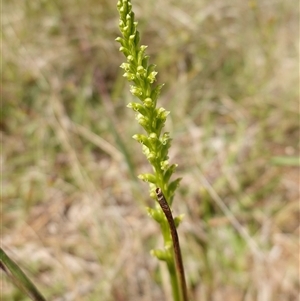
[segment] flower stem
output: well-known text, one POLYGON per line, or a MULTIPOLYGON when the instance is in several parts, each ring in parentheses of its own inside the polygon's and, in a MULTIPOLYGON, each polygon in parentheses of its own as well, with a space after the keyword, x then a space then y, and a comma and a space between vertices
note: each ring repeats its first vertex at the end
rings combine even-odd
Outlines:
POLYGON ((170 229, 173 243, 176 266, 177 274, 180 280, 180 284, 181 290, 182 301, 188 301, 186 283, 183 263, 182 259, 181 252, 178 235, 177 232, 173 217, 169 206, 160 188, 157 188, 156 191, 158 201, 166 217, 169 224, 170 229))

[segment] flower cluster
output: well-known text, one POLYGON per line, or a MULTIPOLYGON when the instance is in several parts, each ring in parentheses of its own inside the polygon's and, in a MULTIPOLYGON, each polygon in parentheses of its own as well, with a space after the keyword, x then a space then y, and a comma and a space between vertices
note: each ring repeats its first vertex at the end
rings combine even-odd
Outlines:
MULTIPOLYGON (((157 100, 163 85, 155 85, 156 77, 155 65, 148 63, 150 57, 144 54, 147 46, 139 45, 140 38, 137 29, 137 22, 135 22, 130 0, 119 0, 117 5, 120 15, 120 20, 119 27, 123 36, 116 39, 121 45, 120 50, 127 58, 127 62, 122 64, 121 67, 124 71, 124 77, 128 79, 132 84, 130 88, 131 93, 138 98, 141 102, 132 102, 128 104, 129 108, 136 112, 136 119, 140 125, 144 128, 146 134, 137 134, 132 137, 142 145, 142 150, 153 169, 153 173, 139 174, 139 178, 149 183, 150 189, 150 196, 156 200, 156 194, 155 189, 159 186, 170 206, 171 205, 175 191, 179 184, 181 177, 170 182, 171 176, 175 171, 177 164, 169 164, 168 151, 171 145, 171 139, 168 132, 161 133, 170 112, 161 107, 157 108, 157 100)), ((157 249, 150 252, 160 260, 167 262, 169 271, 173 278, 175 290, 177 289, 177 282, 176 277, 172 275, 175 269, 175 264, 172 249, 172 242, 170 232, 166 218, 157 201, 155 208, 148 208, 148 213, 153 219, 159 223, 164 239, 164 250, 157 249)), ((177 227, 184 216, 183 215, 179 215, 174 220, 177 227)))
MULTIPOLYGON (((121 45, 120 50, 127 58, 127 62, 123 63, 121 67, 124 71, 124 77, 128 79, 132 84, 130 88, 131 93, 138 98, 141 102, 131 102, 127 106, 136 112, 136 119, 146 132, 146 135, 140 134, 135 135, 132 137, 142 145, 143 152, 153 168, 154 174, 141 174, 139 178, 150 184, 150 194, 152 198, 156 199, 155 188, 160 187, 169 203, 171 205, 175 190, 180 182, 180 178, 169 183, 170 179, 176 168, 176 164, 170 165, 168 161, 168 151, 171 145, 171 139, 169 133, 166 132, 162 134, 162 130, 165 124, 169 112, 162 107, 158 108, 156 106, 158 97, 163 84, 155 86, 156 77, 155 64, 149 64, 149 57, 145 53, 147 46, 139 45, 140 38, 132 9, 132 3, 128 0, 119 0, 117 5, 120 15, 119 27, 123 36, 116 39, 121 45)), ((157 212, 150 210, 150 214, 157 218, 157 212)))

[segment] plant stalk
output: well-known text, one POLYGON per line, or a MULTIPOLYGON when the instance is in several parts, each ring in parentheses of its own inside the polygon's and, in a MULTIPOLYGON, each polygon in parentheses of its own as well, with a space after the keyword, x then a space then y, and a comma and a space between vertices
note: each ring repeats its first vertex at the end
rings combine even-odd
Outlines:
POLYGON ((174 253, 176 264, 176 269, 180 284, 182 301, 188 301, 187 290, 183 263, 182 259, 181 252, 178 235, 177 232, 174 220, 172 214, 171 210, 160 188, 157 188, 156 191, 158 201, 166 217, 169 224, 171 234, 173 243, 174 253))

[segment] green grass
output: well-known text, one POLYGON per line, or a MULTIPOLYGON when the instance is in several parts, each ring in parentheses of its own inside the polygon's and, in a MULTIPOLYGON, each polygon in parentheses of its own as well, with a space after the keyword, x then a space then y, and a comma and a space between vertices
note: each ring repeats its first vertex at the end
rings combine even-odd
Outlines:
MULTIPOLYGON (((118 36, 118 15, 114 1, 66 1, 62 2, 44 1, 10 1, 3 4, 3 57, 1 130, 2 134, 2 247, 9 256, 18 263, 45 296, 52 300, 71 294, 74 300, 126 300, 166 300, 164 293, 169 290, 163 274, 158 274, 158 262, 148 254, 151 249, 160 246, 159 230, 146 214, 145 205, 151 205, 147 186, 133 177, 150 169, 132 135, 140 131, 132 112, 125 107, 133 99, 119 67, 123 58, 114 39, 118 36)), ((299 157, 299 133, 298 14, 293 5, 285 1, 260 1, 256 7, 254 1, 176 1, 164 0, 156 3, 152 1, 133 1, 143 44, 149 45, 148 51, 159 72, 158 81, 166 83, 159 104, 172 113, 166 127, 173 138, 171 160, 179 164, 177 175, 184 177, 174 201, 174 214, 185 212, 185 218, 179 229, 188 283, 193 300, 260 300, 265 293, 265 300, 295 300, 298 292, 298 226, 299 171, 289 158, 299 157)), ((3 300, 25 300, 3 275, 3 300)))

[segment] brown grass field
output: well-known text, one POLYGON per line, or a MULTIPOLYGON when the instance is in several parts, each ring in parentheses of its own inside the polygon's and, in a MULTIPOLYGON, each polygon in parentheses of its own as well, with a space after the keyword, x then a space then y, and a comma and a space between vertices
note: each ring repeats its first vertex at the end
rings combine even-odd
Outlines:
MULTIPOLYGON (((119 34, 116 1, 106 0, 25 1, 9 0, 2 3, 1 165, 1 247, 17 262, 45 296, 52 301, 172 301, 168 277, 162 263, 150 255, 150 249, 163 247, 159 226, 146 214, 146 206, 154 206, 148 194, 148 186, 136 177, 142 172, 152 171, 133 135, 143 131, 135 120, 134 112, 125 107, 133 98, 119 66, 125 60, 115 39, 119 34)), ((132 0, 143 44, 147 45, 151 62, 157 65, 158 83, 166 83, 158 103, 171 113, 165 126, 173 138, 169 162, 179 164, 176 177, 184 177, 173 202, 174 215, 184 214, 185 218, 178 229, 191 301, 296 301, 299 296, 299 16, 299 4, 283 0, 240 1, 178 0, 142 1, 132 0)), ((1 301, 24 301, 28 299, 1 274, 1 301)))

